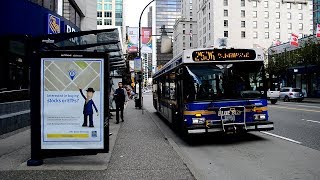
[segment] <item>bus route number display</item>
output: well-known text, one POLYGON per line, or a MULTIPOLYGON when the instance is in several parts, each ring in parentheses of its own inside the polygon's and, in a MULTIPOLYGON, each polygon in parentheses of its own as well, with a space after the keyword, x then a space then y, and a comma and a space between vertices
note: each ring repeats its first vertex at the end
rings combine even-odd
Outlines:
POLYGON ((254 50, 246 49, 215 49, 213 50, 204 50, 194 51, 192 54, 192 59, 195 61, 216 61, 235 60, 255 60, 256 58, 256 54, 254 50))

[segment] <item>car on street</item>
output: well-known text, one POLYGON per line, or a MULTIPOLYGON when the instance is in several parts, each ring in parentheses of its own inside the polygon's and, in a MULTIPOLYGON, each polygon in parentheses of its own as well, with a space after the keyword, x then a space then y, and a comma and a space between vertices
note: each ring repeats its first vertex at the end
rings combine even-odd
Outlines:
POLYGON ((301 89, 299 88, 288 87, 284 87, 280 89, 280 99, 286 102, 292 101, 292 100, 300 102, 304 99, 304 96, 301 89))
POLYGON ((280 91, 279 91, 268 89, 267 94, 267 98, 271 103, 272 104, 276 104, 276 103, 280 96, 280 91))

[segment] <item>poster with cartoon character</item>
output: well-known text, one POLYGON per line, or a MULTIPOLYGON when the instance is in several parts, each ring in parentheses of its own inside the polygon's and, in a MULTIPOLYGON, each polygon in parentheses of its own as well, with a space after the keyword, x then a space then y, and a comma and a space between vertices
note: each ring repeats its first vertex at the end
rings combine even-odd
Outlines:
POLYGON ((103 111, 104 73, 103 71, 104 63, 103 59, 87 58, 42 58, 41 63, 41 149, 104 149, 104 118, 103 111))

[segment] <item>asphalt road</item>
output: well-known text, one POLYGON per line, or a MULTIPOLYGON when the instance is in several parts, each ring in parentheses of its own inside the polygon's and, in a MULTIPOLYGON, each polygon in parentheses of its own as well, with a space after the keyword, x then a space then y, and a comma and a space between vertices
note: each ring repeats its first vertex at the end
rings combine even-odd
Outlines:
POLYGON ((317 122, 320 118, 320 109, 317 104, 291 103, 283 103, 281 102, 276 105, 269 105, 270 118, 275 122, 275 130, 267 134, 260 132, 253 132, 241 136, 227 135, 223 136, 219 135, 201 136, 195 137, 192 143, 187 143, 178 136, 155 111, 152 104, 152 94, 144 94, 144 106, 151 114, 152 118, 166 135, 170 139, 176 144, 176 149, 183 158, 190 169, 197 179, 247 179, 261 180, 278 179, 300 179, 304 180, 313 179, 320 179, 320 143, 319 136, 320 124, 317 122))

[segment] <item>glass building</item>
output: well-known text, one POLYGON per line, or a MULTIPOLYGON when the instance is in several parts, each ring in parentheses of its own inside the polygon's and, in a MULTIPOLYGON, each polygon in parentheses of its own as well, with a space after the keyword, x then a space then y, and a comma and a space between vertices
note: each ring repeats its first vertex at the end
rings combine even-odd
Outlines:
POLYGON ((156 24, 157 34, 161 34, 160 30, 161 26, 165 25, 166 29, 170 36, 173 32, 173 28, 176 19, 181 17, 181 0, 156 0, 156 24))
POLYGON ((320 0, 314 0, 313 2, 314 10, 313 14, 314 22, 314 31, 316 31, 316 28, 317 24, 320 24, 320 0))

